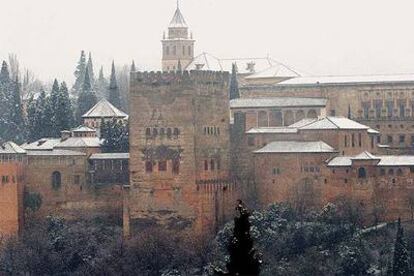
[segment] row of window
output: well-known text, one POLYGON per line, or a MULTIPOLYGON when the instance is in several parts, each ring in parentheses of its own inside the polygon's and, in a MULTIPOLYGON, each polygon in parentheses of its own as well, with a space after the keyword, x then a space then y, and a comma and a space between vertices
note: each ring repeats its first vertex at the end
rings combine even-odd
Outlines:
MULTIPOLYGON (((146 161, 145 164, 145 169, 146 173, 150 173, 154 172, 154 168, 158 168, 158 172, 166 172, 168 169, 168 163, 165 159, 161 161, 156 162, 152 161, 146 161)), ((179 174, 180 162, 179 160, 172 160, 171 168, 171 172, 174 174, 179 174)))
POLYGON ((164 137, 165 136, 168 138, 177 138, 180 134, 180 130, 177 128, 146 128, 146 136, 147 138, 152 137, 154 138, 158 136, 164 137))
MULTIPOLYGON (((383 100, 374 100, 373 102, 374 110, 371 110, 371 102, 363 102, 362 105, 364 117, 367 119, 369 118, 370 112, 374 114, 376 118, 386 117, 384 115, 389 118, 396 116, 395 109, 394 101, 392 100, 386 101, 385 108, 384 110, 384 105, 383 100)), ((400 100, 402 101, 398 101, 398 107, 397 105, 398 114, 400 118, 403 118, 407 116, 406 111, 406 101, 404 100, 400 100)), ((414 101, 412 104, 412 110, 414 110, 414 101)))
POLYGON ((14 183, 16 182, 16 178, 15 176, 11 176, 11 177, 7 175, 3 175, 1 178, 1 182, 2 184, 6 184, 11 182, 14 183))
MULTIPOLYGON (((398 142, 401 144, 405 144, 406 142, 406 135, 402 134, 400 135, 398 135, 398 142)), ((387 135, 386 137, 386 141, 384 141, 388 144, 393 144, 394 140, 394 136, 392 135, 387 135)), ((382 137, 380 134, 377 139, 377 142, 380 143, 381 143, 382 139, 382 137)), ((411 144, 414 144, 414 135, 411 135, 411 144)))
POLYGON ((128 161, 126 160, 94 160, 92 164, 93 167, 95 171, 98 170, 123 170, 128 168, 128 161))
POLYGON ((220 129, 221 128, 213 126, 215 127, 204 127, 204 135, 213 135, 217 136, 220 135, 220 129))
MULTIPOLYGON (((192 47, 190 46, 187 47, 187 52, 185 46, 182 46, 182 54, 184 57, 187 53, 188 56, 192 56, 192 47)), ((172 46, 172 55, 177 55, 177 48, 176 46, 172 46)), ((167 46, 165 48, 165 53, 167 56, 170 55, 170 48, 171 47, 167 46)))
MULTIPOLYGON (((394 128, 398 128, 398 126, 394 126, 392 124, 388 124, 388 128, 392 129, 394 127, 394 128)), ((402 124, 400 124, 399 126, 402 130, 403 129, 406 127, 402 124)), ((380 125, 376 125, 376 129, 379 130, 381 129, 381 126, 380 125)), ((412 126, 410 127, 414 129, 414 125, 410 125, 412 126)), ((407 128, 409 128, 408 125, 407 128)))
POLYGON ((219 159, 215 160, 216 159, 213 159, 209 160, 204 160, 204 170, 206 171, 211 170, 209 171, 220 170, 221 168, 221 163, 219 159))
POLYGON ((351 134, 350 142, 347 134, 346 136, 345 134, 344 139, 344 147, 356 147, 356 144, 358 144, 358 147, 362 147, 362 134, 360 133, 358 133, 358 141, 356 141, 356 139, 355 134, 351 134))
MULTIPOLYGON (((62 174, 58 171, 54 171, 51 176, 51 180, 52 188, 56 190, 60 189, 62 184, 62 174)), ((79 185, 81 181, 81 179, 80 175, 74 175, 74 184, 79 185)))

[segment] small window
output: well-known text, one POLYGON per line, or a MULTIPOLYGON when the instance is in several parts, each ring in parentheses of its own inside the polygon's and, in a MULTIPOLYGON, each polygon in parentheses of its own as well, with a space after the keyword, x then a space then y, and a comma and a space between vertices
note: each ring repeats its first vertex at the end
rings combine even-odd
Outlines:
POLYGON ((386 172, 385 169, 380 169, 380 175, 383 176, 387 173, 386 172))
POLYGON ((215 170, 215 164, 214 159, 211 159, 210 164, 210 168, 212 171, 215 170))
POLYGON ((405 135, 400 135, 399 138, 399 143, 402 143, 400 144, 405 143, 405 135))
POLYGON ((167 161, 159 161, 158 164, 158 171, 167 171, 167 161))
POLYGON ((147 137, 151 136, 151 129, 150 128, 146 128, 146 135, 147 137))
POLYGON ((166 129, 162 128, 160 130, 160 136, 164 136, 165 134, 165 130, 166 129))
POLYGON ((387 138, 387 142, 388 144, 392 144, 393 142, 393 137, 390 135, 388 135, 387 138))
POLYGON ((247 143, 248 141, 248 146, 254 146, 255 144, 255 140, 253 136, 249 136, 247 140, 248 140, 247 143))
POLYGON ((153 172, 153 165, 152 161, 146 161, 145 164, 145 169, 147 173, 149 173, 153 172))
POLYGON ((366 178, 366 172, 365 168, 362 168, 362 167, 358 169, 358 178, 366 178))
POLYGON ((171 128, 167 128, 167 137, 170 138, 171 138, 172 134, 172 129, 171 128))
POLYGON ((172 173, 175 174, 179 174, 180 160, 178 159, 174 159, 172 162, 172 173))
POLYGON ((204 170, 207 171, 208 171, 208 162, 206 159, 204 162, 204 170))
POLYGON ((74 178, 74 184, 79 185, 80 183, 80 176, 79 175, 75 175, 74 178))
POLYGON ((400 176, 404 175, 403 174, 403 173, 402 169, 398 169, 397 171, 397 175, 400 176))
POLYGON ((174 136, 178 137, 179 135, 179 129, 178 128, 174 128, 173 135, 174 133, 174 136))
POLYGON ((355 147, 355 134, 353 134, 352 133, 351 138, 352 147, 355 147))
POLYGON ((388 174, 390 175, 394 175, 394 170, 393 169, 389 169, 388 174))
POLYGON ((158 136, 158 129, 157 128, 153 128, 153 135, 154 137, 158 136))
POLYGON ((52 188, 56 190, 60 188, 61 186, 61 173, 57 171, 56 171, 52 173, 52 188))

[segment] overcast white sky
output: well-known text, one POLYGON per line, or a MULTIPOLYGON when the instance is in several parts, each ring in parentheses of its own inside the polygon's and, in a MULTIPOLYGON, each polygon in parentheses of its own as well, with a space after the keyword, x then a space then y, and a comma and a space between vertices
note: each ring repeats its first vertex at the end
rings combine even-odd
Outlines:
MULTIPOLYGON (((196 53, 207 52, 220 57, 258 57, 268 55, 299 70, 313 75, 344 74, 414 73, 414 1, 390 0, 227 0, 181 0, 181 9, 196 39, 196 53)), ((107 74, 112 58, 118 64, 129 63, 134 58, 141 69, 159 69, 161 54, 160 40, 174 12, 176 4, 174 0, 0 0, 0 59, 5 59, 10 52, 16 53, 24 67, 30 67, 41 79, 46 81, 56 77, 71 82, 80 50, 92 51, 96 68, 104 64, 107 74)))

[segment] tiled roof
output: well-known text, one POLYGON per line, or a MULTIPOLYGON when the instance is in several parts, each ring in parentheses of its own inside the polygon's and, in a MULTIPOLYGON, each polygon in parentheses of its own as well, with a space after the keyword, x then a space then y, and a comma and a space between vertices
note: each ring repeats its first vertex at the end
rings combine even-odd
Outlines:
POLYGON ((13 142, 9 141, 0 146, 0 154, 25 154, 26 152, 25 150, 13 142))
POLYGON ((309 86, 330 85, 342 85, 361 84, 384 83, 396 83, 400 82, 407 83, 407 82, 412 83, 414 82, 414 74, 398 74, 394 75, 371 75, 349 76, 318 76, 298 77, 283 81, 276 85, 305 85, 309 86))
POLYGON ((357 130, 361 129, 361 130, 365 129, 368 130, 369 128, 368 126, 364 125, 352 120, 345 117, 326 117, 318 119, 317 119, 307 124, 303 125, 300 129, 312 130, 327 129, 338 129, 357 130))
POLYGON ((76 148, 95 147, 100 147, 101 145, 101 140, 97 137, 71 137, 67 139, 56 145, 55 148, 76 148))
POLYGON ((230 101, 230 108, 257 108, 278 107, 325 107, 327 103, 327 99, 323 98, 308 98, 286 97, 274 97, 270 98, 242 98, 234 99, 230 101))
POLYGON ((96 132, 96 130, 83 125, 81 125, 71 130, 73 132, 96 132))
POLYGON ((297 133, 298 131, 298 129, 296 128, 284 127, 265 127, 261 128, 252 128, 250 129, 245 133, 250 134, 263 134, 270 133, 268 134, 287 133, 297 133))
POLYGON ((185 69, 186 70, 200 70, 223 71, 231 72, 232 68, 232 64, 236 64, 238 74, 249 74, 248 78, 258 78, 275 77, 288 78, 301 76, 298 72, 275 60, 270 57, 223 58, 219 58, 206 52, 203 52, 195 57, 185 69))
POLYGON ((186 28, 187 26, 187 24, 178 6, 171 21, 169 25, 169 28, 186 28))
POLYGON ((27 155, 30 156, 83 156, 87 154, 85 153, 75 151, 67 150, 55 150, 49 151, 45 150, 47 151, 27 151, 27 155))
POLYGON ((272 142, 268 144, 264 147, 254 152, 255 153, 332 153, 336 152, 334 148, 322 141, 311 142, 289 141, 275 141, 277 142, 272 142))
POLYGON ((339 156, 332 159, 328 161, 328 166, 333 167, 340 167, 344 166, 347 167, 352 166, 352 160, 376 160, 380 161, 375 165, 379 167, 384 167, 388 166, 392 167, 403 166, 414 166, 414 155, 409 155, 391 156, 393 155, 375 156, 368 152, 364 152, 356 156, 339 156))
POLYGON ((95 160, 110 159, 129 159, 129 153, 95 153, 90 156, 89 159, 95 160))
POLYGON ((38 140, 31 143, 25 143, 21 145, 22 148, 26 150, 32 150, 30 151, 37 150, 53 150, 53 149, 56 145, 60 143, 61 139, 59 138, 42 138, 38 140))
POLYGON ((84 118, 102 118, 100 117, 107 118, 125 118, 129 115, 121 111, 110 103, 110 102, 105 99, 101 99, 100 101, 81 117, 84 118))

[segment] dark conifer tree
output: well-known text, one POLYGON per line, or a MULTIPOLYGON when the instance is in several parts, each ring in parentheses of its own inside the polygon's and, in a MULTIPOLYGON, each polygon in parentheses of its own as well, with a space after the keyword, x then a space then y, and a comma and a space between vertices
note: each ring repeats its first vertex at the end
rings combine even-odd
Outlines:
POLYGON ((68 130, 74 126, 73 110, 71 102, 69 96, 69 94, 67 86, 65 82, 62 82, 60 86, 59 93, 58 101, 57 102, 57 107, 55 113, 55 119, 56 127, 58 130, 60 136, 60 132, 64 130, 68 130))
POLYGON ((6 61, 3 61, 2 64, 0 71, 0 85, 4 85, 3 86, 10 83, 10 75, 6 61))
POLYGON ((408 275, 412 275, 410 272, 409 264, 410 264, 407 245, 405 240, 404 237, 403 228, 402 228, 400 219, 398 219, 396 239, 394 249, 393 266, 392 270, 393 276, 408 275))
POLYGON ((253 246, 253 240, 250 234, 250 224, 249 220, 250 212, 245 207, 243 203, 239 199, 236 209, 238 213, 234 220, 234 226, 233 235, 230 240, 228 245, 228 249, 230 256, 230 261, 227 263, 228 275, 259 275, 260 271, 260 266, 262 262, 257 252, 253 246))
POLYGON ((92 85, 93 87, 95 83, 95 77, 94 73, 92 57, 91 52, 89 52, 89 56, 87 64, 87 65, 88 70, 89 74, 90 81, 92 85))
POLYGON ((82 49, 81 53, 76 70, 74 73, 75 77, 75 82, 73 86, 73 89, 75 93, 80 93, 80 91, 84 82, 85 74, 87 66, 85 54, 85 53, 82 49))
POLYGON ((230 82, 229 89, 229 96, 230 100, 240 98, 239 88, 238 84, 237 75, 237 70, 236 65, 234 62, 232 65, 232 70, 230 82))
POLYGON ((101 138, 105 140, 102 145, 103 152, 128 152, 129 150, 128 127, 128 125, 119 122, 115 119, 107 122, 101 122, 101 138))
POLYGON ((38 98, 34 100, 31 96, 27 112, 28 130, 28 135, 29 141, 34 141, 38 139, 50 136, 52 123, 51 120, 48 99, 44 90, 42 90, 38 98))
POLYGON ((134 60, 132 60, 132 63, 130 71, 132 72, 136 72, 136 68, 134 60))
POLYGON ((103 69, 102 65, 99 71, 99 75, 96 84, 96 93, 98 98, 108 98, 108 84, 107 80, 104 76, 103 69))
POLYGON ((112 62, 111 75, 110 79, 109 92, 109 102, 118 108, 121 108, 121 104, 119 88, 117 82, 114 62, 112 62))
POLYGON ((26 135, 26 131, 25 124, 23 116, 22 104, 21 99, 21 85, 17 76, 16 75, 16 79, 13 85, 13 90, 10 99, 9 111, 10 119, 10 127, 9 131, 10 135, 9 139, 14 141, 20 143, 24 142, 26 135))
POLYGON ((97 100, 96 95, 93 89, 89 76, 88 68, 86 68, 85 77, 81 92, 78 97, 77 106, 76 119, 78 124, 82 124, 82 116, 97 103, 97 100))

